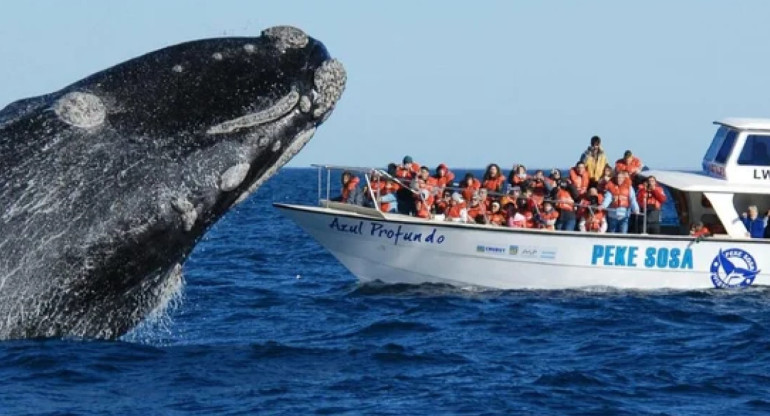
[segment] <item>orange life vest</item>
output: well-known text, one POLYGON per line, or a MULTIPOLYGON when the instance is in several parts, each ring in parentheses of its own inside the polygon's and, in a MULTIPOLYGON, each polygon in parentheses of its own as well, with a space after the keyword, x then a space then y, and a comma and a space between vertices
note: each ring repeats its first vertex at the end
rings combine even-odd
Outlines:
POLYGON ((612 195, 612 201, 610 206, 613 208, 628 208, 630 205, 630 198, 631 188, 630 181, 626 180, 623 185, 617 185, 613 182, 607 185, 607 189, 612 195))
POLYGON ((396 177, 403 179, 412 179, 416 177, 420 170, 420 166, 417 163, 413 162, 402 166, 398 166, 396 170, 396 177))
POLYGON ((503 175, 498 174, 498 176, 494 178, 485 179, 482 186, 491 192, 499 192, 502 188, 505 178, 503 175))
POLYGON ((601 231, 602 224, 604 219, 605 215, 604 211, 594 209, 592 215, 590 211, 586 210, 585 221, 585 225, 586 231, 591 232, 597 232, 601 231))
POLYGON ((431 209, 434 202, 434 197, 431 195, 424 201, 418 197, 416 203, 417 212, 416 216, 422 218, 428 219, 431 215, 431 209))
POLYGON ((539 224, 539 228, 550 230, 555 230, 555 224, 559 214, 555 209, 549 212, 543 211, 540 212, 540 218, 541 222, 539 224))
POLYGON ((637 193, 637 201, 640 206, 640 209, 644 209, 643 206, 653 206, 656 211, 660 209, 663 202, 665 202, 666 198, 664 191, 660 187, 656 186, 650 193, 644 184, 639 186, 637 193))
POLYGON ((572 167, 569 172, 570 179, 578 191, 581 195, 585 194, 589 186, 590 178, 588 171, 586 170, 581 174, 578 173, 576 168, 572 167))
POLYGON ((343 187, 342 192, 342 202, 347 202, 348 199, 352 191, 356 188, 360 181, 360 179, 356 176, 352 176, 349 180, 343 187))
POLYGON ((570 192, 564 189, 558 189, 556 196, 557 200, 556 203, 556 208, 562 211, 574 211, 574 200, 571 195, 570 192))
POLYGON ((491 224, 498 225, 502 225, 506 222, 506 218, 505 214, 501 211, 500 211, 496 213, 490 213, 488 217, 490 225, 491 224))
POLYGON ((641 159, 634 157, 630 160, 632 161, 628 162, 623 158, 617 160, 615 166, 615 170, 619 172, 620 171, 626 171, 632 176, 639 172, 642 167, 641 159))
POLYGON ((470 186, 465 186, 466 182, 464 180, 463 184, 464 186, 461 193, 463 197, 466 201, 470 201, 475 193, 480 189, 481 185, 478 179, 474 178, 470 186))
POLYGON ((446 211, 446 217, 452 219, 460 219, 462 210, 466 209, 466 205, 465 202, 461 202, 449 207, 446 211))
POLYGON ((483 217, 486 212, 485 207, 483 203, 480 203, 476 206, 472 206, 467 209, 467 214, 470 220, 471 220, 478 223, 477 218, 482 217, 483 217))

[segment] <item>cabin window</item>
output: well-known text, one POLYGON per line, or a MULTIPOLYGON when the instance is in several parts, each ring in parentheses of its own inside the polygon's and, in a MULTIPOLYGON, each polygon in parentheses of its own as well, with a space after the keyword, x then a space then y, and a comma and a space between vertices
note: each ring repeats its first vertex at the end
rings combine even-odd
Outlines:
POLYGON ((725 126, 721 126, 716 132, 712 141, 704 157, 704 161, 712 162, 715 158, 723 143, 728 133, 733 132, 735 135, 735 131, 730 128, 725 126))
POLYGON ((722 164, 725 164, 727 159, 732 151, 736 140, 737 134, 736 130, 729 130, 724 139, 721 146, 714 159, 714 162, 722 164))
POLYGON ((747 138, 738 160, 738 165, 770 166, 770 136, 762 135, 749 135, 747 138))

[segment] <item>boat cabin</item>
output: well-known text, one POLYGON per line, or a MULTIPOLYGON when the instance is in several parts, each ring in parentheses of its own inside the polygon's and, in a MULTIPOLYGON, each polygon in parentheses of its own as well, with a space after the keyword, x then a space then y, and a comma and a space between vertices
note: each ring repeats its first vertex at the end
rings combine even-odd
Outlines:
POLYGON ((719 127, 703 159, 701 172, 666 171, 646 171, 641 173, 645 176, 654 175, 658 181, 667 187, 674 200, 683 232, 693 223, 701 221, 717 234, 725 234, 733 238, 746 238, 746 230, 740 217, 752 204, 758 207, 760 216, 764 215, 770 207, 770 119, 729 118, 713 122, 719 127))

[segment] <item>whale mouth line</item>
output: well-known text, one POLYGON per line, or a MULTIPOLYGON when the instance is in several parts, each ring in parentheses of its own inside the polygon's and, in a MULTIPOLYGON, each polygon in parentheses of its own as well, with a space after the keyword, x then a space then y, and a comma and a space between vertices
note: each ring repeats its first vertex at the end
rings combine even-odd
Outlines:
POLYGON ((312 111, 312 117, 324 121, 326 116, 332 111, 344 91, 347 78, 344 68, 337 59, 327 59, 314 71, 313 88, 309 94, 301 96, 296 87, 292 87, 291 91, 280 99, 275 104, 268 108, 260 111, 251 113, 215 125, 207 129, 206 134, 211 135, 229 134, 275 121, 287 115, 298 106, 301 113, 308 113, 312 111))

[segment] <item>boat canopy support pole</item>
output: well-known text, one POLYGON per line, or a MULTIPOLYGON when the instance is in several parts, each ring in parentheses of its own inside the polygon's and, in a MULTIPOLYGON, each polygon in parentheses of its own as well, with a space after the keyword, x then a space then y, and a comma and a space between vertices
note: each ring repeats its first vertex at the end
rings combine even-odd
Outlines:
POLYGON ((729 193, 724 193, 704 192, 703 195, 711 202, 712 206, 718 217, 721 220, 727 234, 734 238, 746 238, 747 231, 736 210, 733 203, 733 194, 729 193))

